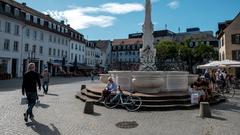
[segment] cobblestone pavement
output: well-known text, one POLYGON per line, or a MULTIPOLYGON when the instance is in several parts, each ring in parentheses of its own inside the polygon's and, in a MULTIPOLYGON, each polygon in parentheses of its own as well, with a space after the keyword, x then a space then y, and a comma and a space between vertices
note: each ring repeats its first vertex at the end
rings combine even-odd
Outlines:
POLYGON ((188 110, 162 111, 153 111, 129 112, 123 109, 107 109, 102 106, 94 106, 95 111, 95 115, 88 115, 83 113, 84 103, 75 97, 76 92, 79 91, 81 84, 91 85, 92 82, 88 81, 84 81, 79 78, 79 81, 75 81, 72 83, 50 85, 49 95, 42 96, 42 92, 40 92, 40 103, 34 108, 35 120, 26 124, 23 119, 23 114, 25 111, 27 106, 20 103, 21 95, 20 89, 0 92, 0 135, 77 135, 240 135, 240 95, 239 90, 236 97, 225 103, 212 107, 212 113, 215 117, 202 119, 198 117, 198 109, 188 110), (138 125, 136 128, 128 129, 122 129, 115 126, 115 124, 122 121, 136 121, 138 125))

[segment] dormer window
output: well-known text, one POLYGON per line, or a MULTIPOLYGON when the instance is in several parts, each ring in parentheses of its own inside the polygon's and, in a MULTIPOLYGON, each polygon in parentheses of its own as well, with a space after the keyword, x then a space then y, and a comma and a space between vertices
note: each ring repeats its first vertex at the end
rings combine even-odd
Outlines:
POLYGON ((40 19, 40 25, 43 26, 44 26, 44 19, 40 19))
POLYGON ((37 17, 35 15, 33 18, 33 22, 36 23, 37 23, 37 17))
POLYGON ((57 25, 57 31, 60 32, 60 27, 61 26, 57 25))
POLYGON ((5 12, 10 13, 11 10, 10 5, 6 4, 5 7, 5 12))
POLYGON ((73 32, 71 32, 71 37, 73 37, 73 32))
POLYGON ((68 29, 66 27, 65 29, 65 33, 68 33, 68 29))
POLYGON ((64 27, 61 27, 61 32, 64 33, 64 27))
POLYGON ((14 14, 15 16, 19 16, 19 9, 15 8, 14 10, 14 14))
POLYGON ((48 22, 48 28, 52 29, 52 23, 50 22, 48 22))
POLYGON ((56 29, 56 24, 53 24, 53 29, 56 29))
POLYGON ((28 21, 30 21, 30 14, 28 13, 26 13, 26 18, 24 18, 28 21))

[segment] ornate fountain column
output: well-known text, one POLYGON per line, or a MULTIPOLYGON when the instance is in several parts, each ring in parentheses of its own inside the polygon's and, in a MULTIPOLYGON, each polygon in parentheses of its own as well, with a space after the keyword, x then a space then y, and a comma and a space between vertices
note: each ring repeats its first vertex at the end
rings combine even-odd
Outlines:
POLYGON ((139 70, 142 71, 155 71, 156 69, 155 61, 156 55, 156 50, 153 46, 154 37, 153 36, 153 25, 151 19, 151 0, 146 0, 145 7, 145 18, 144 23, 142 27, 143 35, 143 46, 140 50, 140 60, 141 64, 139 70))

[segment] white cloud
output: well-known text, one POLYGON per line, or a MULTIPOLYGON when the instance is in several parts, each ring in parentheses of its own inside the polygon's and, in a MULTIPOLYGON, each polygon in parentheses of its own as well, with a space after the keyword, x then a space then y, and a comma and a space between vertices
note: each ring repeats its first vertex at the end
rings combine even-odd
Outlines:
POLYGON ((136 3, 127 3, 123 4, 115 3, 108 3, 101 5, 98 7, 83 7, 69 6, 70 9, 69 9, 62 11, 56 11, 48 10, 44 13, 49 15, 57 20, 67 20, 67 24, 68 23, 75 29, 83 29, 88 28, 92 26, 104 27, 108 27, 113 25, 116 18, 113 14, 126 14, 131 12, 135 12, 144 10, 144 9, 143 5, 136 3), (113 15, 101 15, 101 13, 106 13, 111 14, 113 15))
POLYGON ((109 3, 105 4, 100 6, 100 7, 103 12, 106 12, 114 14, 124 14, 132 12, 140 11, 144 10, 144 8, 142 4, 134 3, 127 3, 123 4, 115 3, 109 3))
POLYGON ((168 7, 172 9, 177 9, 179 6, 179 1, 175 1, 177 0, 173 1, 167 4, 168 7))

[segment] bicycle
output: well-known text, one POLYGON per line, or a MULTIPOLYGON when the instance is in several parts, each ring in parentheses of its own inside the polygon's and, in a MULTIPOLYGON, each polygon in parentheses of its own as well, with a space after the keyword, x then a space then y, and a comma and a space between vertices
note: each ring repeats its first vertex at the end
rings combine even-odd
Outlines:
POLYGON ((118 90, 120 92, 115 95, 111 94, 105 98, 104 103, 103 101, 104 106, 110 109, 117 107, 119 105, 121 105, 127 109, 127 110, 132 112, 138 110, 141 106, 142 105, 142 101, 140 97, 137 96, 133 96, 131 95, 135 93, 133 92, 131 92, 130 95, 125 95, 121 89, 120 90, 120 86, 118 90))
POLYGON ((228 98, 230 98, 234 97, 235 93, 236 84, 235 82, 231 82, 227 81, 227 82, 222 81, 218 81, 217 84, 216 90, 218 94, 219 94, 228 98))

